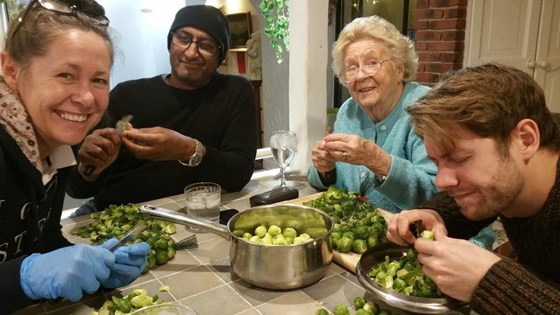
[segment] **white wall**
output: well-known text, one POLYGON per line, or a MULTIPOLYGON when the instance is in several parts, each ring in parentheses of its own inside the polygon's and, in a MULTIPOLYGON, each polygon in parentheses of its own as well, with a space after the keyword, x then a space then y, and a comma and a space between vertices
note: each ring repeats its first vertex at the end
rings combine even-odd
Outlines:
POLYGON ((111 87, 122 81, 147 77, 170 72, 169 56, 166 41, 168 32, 176 12, 185 5, 185 0, 167 0, 163 1, 149 0, 97 0, 100 4, 104 6, 107 16, 110 20, 110 29, 116 49, 116 57, 112 72, 111 87))

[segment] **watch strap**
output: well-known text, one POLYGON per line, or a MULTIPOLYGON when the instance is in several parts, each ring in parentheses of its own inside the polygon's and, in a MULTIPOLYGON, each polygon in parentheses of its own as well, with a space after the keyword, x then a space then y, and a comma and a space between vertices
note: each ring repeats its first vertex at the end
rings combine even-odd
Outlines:
POLYGON ((187 162, 183 162, 182 160, 179 160, 179 163, 185 166, 194 167, 200 164, 200 163, 202 159, 201 155, 202 153, 202 144, 196 139, 194 139, 195 143, 195 152, 188 158, 187 162))

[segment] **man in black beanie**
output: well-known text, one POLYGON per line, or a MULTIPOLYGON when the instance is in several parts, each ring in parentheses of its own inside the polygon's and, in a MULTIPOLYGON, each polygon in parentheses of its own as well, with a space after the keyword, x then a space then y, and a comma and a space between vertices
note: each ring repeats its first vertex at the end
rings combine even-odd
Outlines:
POLYGON ((182 193, 185 186, 196 182, 209 181, 219 183, 224 191, 240 191, 252 176, 257 146, 256 110, 252 86, 245 77, 217 73, 218 68, 224 59, 229 48, 230 32, 229 23, 221 11, 211 6, 194 5, 184 7, 178 11, 167 35, 167 45, 170 57, 171 73, 120 83, 111 92, 108 113, 112 121, 100 126, 84 140, 78 152, 79 163, 75 168, 67 193, 74 198, 93 198, 81 206, 73 216, 82 215, 98 210, 102 210, 112 204, 137 203, 182 193), (113 127, 116 121, 127 114, 133 114, 133 119, 127 130, 120 132, 113 127))

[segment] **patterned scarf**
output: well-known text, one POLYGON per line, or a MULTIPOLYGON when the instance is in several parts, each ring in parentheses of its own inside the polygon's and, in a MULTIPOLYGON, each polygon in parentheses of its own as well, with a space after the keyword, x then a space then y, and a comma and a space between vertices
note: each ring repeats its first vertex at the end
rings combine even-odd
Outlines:
POLYGON ((30 162, 43 174, 43 169, 36 137, 30 117, 21 101, 19 95, 9 87, 6 84, 0 76, 0 124, 19 146, 21 150, 30 162))

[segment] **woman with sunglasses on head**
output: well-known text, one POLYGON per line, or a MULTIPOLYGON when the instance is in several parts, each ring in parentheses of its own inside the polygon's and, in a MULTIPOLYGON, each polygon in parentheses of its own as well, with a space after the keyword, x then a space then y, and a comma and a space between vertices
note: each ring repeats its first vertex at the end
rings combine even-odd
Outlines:
MULTIPOLYGON (((342 84, 346 86, 351 97, 339 109, 332 133, 317 142, 312 151, 312 163, 307 175, 311 184, 318 189, 325 189, 330 185, 365 196, 374 205, 394 213, 411 208, 428 200, 438 191, 435 185, 436 166, 429 160, 422 140, 414 131, 410 123, 410 116, 404 111, 407 107, 429 91, 428 87, 413 82, 417 72, 418 58, 412 42, 398 31, 394 25, 377 16, 357 18, 344 27, 333 47, 333 70, 342 84)), ((473 240, 478 245, 488 248, 492 246, 494 238, 493 230, 489 227, 473 240)))
POLYGON ((68 174, 75 161, 70 146, 79 143, 101 118, 108 104, 109 76, 113 59, 113 46, 107 29, 109 21, 104 15, 104 8, 92 0, 33 0, 21 14, 11 23, 4 51, 0 55, 2 75, 0 79, 0 277, 0 304, 3 312, 11 312, 37 302, 62 298, 77 301, 86 293, 94 293, 101 286, 113 288, 129 284, 144 270, 149 247, 145 242, 120 248, 113 252, 106 249, 117 240, 113 239, 100 246, 92 246, 83 244, 73 245, 62 236, 60 219, 68 174))

